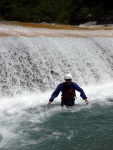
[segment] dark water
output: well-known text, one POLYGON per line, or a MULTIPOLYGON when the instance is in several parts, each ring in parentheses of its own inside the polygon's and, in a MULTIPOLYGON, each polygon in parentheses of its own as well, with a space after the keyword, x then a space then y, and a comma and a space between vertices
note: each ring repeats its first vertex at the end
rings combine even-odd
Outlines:
MULTIPOLYGON (((12 123, 13 129, 14 127, 13 131, 17 136, 18 137, 12 139, 12 136, 9 141, 5 140, 1 137, 1 143, 3 139, 6 144, 0 148, 3 150, 85 150, 83 149, 90 150, 112 150, 113 148, 113 99, 107 99, 105 103, 105 101, 100 103, 97 102, 89 104, 89 106, 78 104, 74 107, 69 109, 63 109, 58 105, 52 105, 52 107, 48 108, 43 105, 43 106, 24 109, 24 115, 21 115, 20 118, 18 116, 18 122, 19 126, 15 127, 14 122, 12 123), (34 120, 36 121, 30 120, 36 116, 34 120), (40 116, 40 119, 37 117, 40 116)), ((8 121, 7 119, 7 123, 9 123, 8 121)))

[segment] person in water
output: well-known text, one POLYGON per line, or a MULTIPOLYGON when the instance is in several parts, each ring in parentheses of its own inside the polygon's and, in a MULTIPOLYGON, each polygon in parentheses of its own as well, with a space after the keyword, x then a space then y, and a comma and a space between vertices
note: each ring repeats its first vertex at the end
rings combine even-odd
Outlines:
POLYGON ((65 80, 65 82, 59 84, 55 90, 52 94, 47 105, 50 106, 51 104, 54 100, 59 94, 61 92, 62 92, 61 99, 61 104, 62 108, 65 104, 66 107, 71 106, 75 105, 74 104, 76 95, 75 91, 76 89, 79 93, 80 91, 80 95, 87 105, 89 103, 85 93, 83 89, 80 87, 74 82, 72 82, 72 75, 70 74, 66 74, 64 78, 65 80))

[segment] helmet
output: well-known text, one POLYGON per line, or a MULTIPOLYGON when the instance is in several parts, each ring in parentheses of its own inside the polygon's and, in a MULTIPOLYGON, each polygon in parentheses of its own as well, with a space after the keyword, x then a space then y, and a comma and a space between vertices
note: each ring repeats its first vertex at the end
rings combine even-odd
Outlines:
POLYGON ((72 75, 70 74, 66 74, 64 78, 66 80, 67 79, 71 79, 72 81, 72 75))

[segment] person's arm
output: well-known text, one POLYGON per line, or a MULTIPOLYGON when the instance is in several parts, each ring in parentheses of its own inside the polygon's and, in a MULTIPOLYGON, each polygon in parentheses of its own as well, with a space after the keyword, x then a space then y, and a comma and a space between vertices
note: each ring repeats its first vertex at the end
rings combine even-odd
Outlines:
POLYGON ((80 96, 81 96, 84 101, 85 99, 85 103, 88 104, 89 103, 85 93, 83 89, 78 86, 74 81, 73 83, 76 91, 77 90, 79 93, 80 91, 80 96))
POLYGON ((59 84, 55 90, 52 94, 47 105, 50 106, 51 104, 54 100, 59 94, 61 90, 62 84, 59 84))

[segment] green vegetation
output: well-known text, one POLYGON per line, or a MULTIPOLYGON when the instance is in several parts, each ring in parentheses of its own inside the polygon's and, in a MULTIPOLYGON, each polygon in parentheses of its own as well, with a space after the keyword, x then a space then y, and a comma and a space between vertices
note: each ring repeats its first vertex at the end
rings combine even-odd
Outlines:
POLYGON ((77 24, 84 23, 90 21, 97 21, 97 23, 113 23, 113 14, 112 1, 110 0, 63 0, 17 0, 0 0, 0 20, 13 21, 30 22, 34 22, 38 23, 43 22, 53 23, 70 24, 72 25, 77 24))

